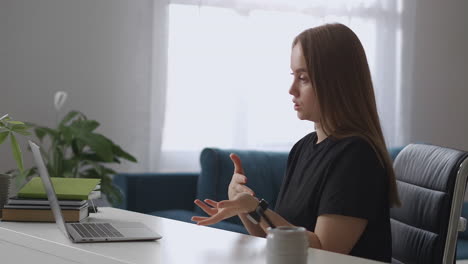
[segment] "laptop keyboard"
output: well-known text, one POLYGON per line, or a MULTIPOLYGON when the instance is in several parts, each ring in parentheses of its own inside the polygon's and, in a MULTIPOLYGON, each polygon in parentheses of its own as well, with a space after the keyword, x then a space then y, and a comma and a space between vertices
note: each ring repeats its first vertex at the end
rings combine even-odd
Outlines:
POLYGON ((83 237, 91 237, 95 238, 108 237, 122 237, 124 236, 111 225, 112 224, 106 223, 79 223, 70 225, 83 237))

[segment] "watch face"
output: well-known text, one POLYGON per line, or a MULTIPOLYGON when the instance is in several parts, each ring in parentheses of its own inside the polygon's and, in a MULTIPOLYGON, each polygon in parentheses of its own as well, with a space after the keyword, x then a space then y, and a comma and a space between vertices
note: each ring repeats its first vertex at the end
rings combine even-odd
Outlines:
POLYGON ((269 205, 268 204, 264 199, 262 199, 259 204, 259 205, 264 211, 267 210, 269 205))

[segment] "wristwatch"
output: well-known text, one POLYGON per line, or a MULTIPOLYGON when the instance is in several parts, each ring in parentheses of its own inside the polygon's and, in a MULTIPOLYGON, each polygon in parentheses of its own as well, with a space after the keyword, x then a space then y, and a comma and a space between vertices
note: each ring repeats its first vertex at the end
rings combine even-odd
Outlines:
POLYGON ((257 207, 254 211, 250 212, 247 214, 247 218, 253 223, 258 225, 260 222, 262 217, 264 218, 267 223, 271 228, 275 228, 275 226, 265 214, 265 212, 268 208, 269 205, 268 204, 264 199, 261 199, 257 207))
POLYGON ((253 223, 257 225, 258 224, 259 224, 261 219, 261 215, 259 213, 258 215, 257 208, 259 207, 268 208, 268 204, 265 200, 261 199, 257 207, 254 211, 252 211, 247 214, 247 218, 253 223))

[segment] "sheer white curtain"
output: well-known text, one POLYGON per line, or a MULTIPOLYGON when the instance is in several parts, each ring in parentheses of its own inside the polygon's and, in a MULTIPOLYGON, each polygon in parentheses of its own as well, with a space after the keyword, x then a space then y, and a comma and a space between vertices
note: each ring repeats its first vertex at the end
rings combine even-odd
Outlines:
POLYGON ((326 23, 340 22, 352 28, 361 40, 366 51, 373 78, 380 115, 388 145, 397 145, 399 91, 400 21, 401 3, 390 0, 358 1, 273 1, 260 0, 202 1, 179 0, 169 3, 167 84, 164 121, 160 160, 157 171, 197 171, 199 154, 203 147, 277 150, 288 151, 297 140, 313 130, 313 123, 297 120, 288 90, 292 79, 289 66, 291 43, 294 37, 303 30, 326 23))

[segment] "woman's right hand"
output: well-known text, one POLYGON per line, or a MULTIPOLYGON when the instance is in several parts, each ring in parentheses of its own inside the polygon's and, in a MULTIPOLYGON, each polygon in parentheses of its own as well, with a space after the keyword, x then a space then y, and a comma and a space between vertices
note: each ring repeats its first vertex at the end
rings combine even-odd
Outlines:
POLYGON ((251 195, 255 195, 255 193, 248 187, 244 185, 247 183, 247 177, 243 174, 245 174, 243 169, 242 166, 240 158, 235 154, 230 154, 230 157, 233 162, 234 166, 234 173, 228 188, 228 196, 230 200, 233 200, 238 194, 243 193, 248 193, 251 195))

